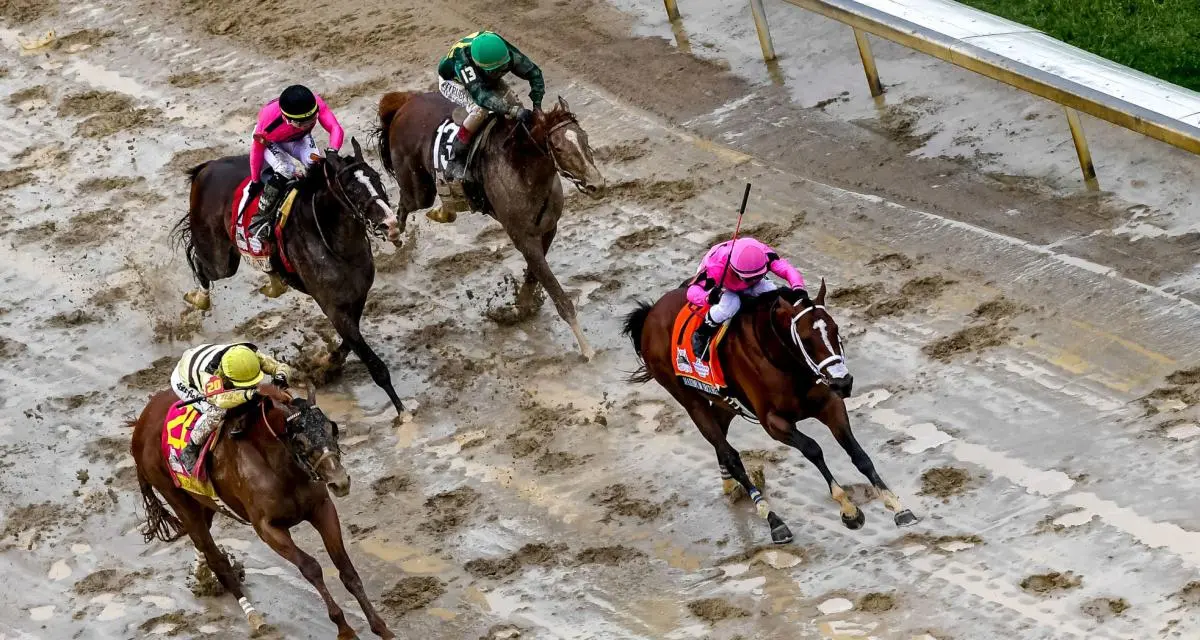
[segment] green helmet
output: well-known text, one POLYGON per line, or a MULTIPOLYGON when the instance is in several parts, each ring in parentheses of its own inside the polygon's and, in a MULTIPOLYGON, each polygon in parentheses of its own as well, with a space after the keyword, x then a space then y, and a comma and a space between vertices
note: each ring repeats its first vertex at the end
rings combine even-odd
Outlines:
POLYGON ((511 57, 507 43, 499 36, 490 32, 483 32, 471 40, 470 51, 473 61, 483 69, 487 71, 492 71, 510 63, 511 57))

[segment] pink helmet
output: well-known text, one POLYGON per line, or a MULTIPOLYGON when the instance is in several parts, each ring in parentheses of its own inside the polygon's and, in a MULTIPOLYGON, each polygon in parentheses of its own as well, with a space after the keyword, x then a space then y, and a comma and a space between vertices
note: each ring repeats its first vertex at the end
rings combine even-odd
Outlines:
POLYGON ((730 255, 730 266, 735 273, 743 279, 750 279, 760 277, 768 271, 769 265, 769 258, 763 245, 751 239, 735 241, 730 255))

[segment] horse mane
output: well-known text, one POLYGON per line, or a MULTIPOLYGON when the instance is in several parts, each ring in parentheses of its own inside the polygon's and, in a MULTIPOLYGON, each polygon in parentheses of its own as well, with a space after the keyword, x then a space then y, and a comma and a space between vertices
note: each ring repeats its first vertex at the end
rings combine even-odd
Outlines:
POLYGON ((550 111, 543 111, 535 118, 534 123, 530 130, 530 135, 537 144, 543 148, 547 145, 550 132, 557 126, 566 122, 576 122, 577 120, 574 114, 559 103, 554 106, 550 111))
POLYGON ((395 177, 395 173, 390 156, 389 134, 391 123, 398 112, 402 109, 418 94, 414 92, 388 92, 380 100, 378 108, 379 127, 372 132, 371 136, 376 140, 381 162, 387 172, 395 177))
POLYGON ((769 292, 753 297, 743 299, 742 313, 758 311, 762 309, 771 309, 777 301, 781 299, 792 305, 796 305, 801 302, 801 297, 798 291, 785 287, 781 287, 769 292))

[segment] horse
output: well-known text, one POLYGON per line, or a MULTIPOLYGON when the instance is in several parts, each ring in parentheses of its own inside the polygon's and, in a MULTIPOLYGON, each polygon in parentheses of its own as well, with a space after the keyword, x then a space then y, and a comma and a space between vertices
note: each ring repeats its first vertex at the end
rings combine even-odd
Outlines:
POLYGON ((223 505, 174 485, 161 445, 165 417, 179 398, 170 390, 155 393, 134 423, 131 447, 139 485, 147 518, 141 531, 147 543, 155 539, 169 543, 187 534, 225 589, 238 599, 253 632, 265 625, 264 617, 251 605, 227 557, 217 547, 209 530, 216 512, 227 510, 253 527, 260 538, 281 556, 296 565, 325 601, 330 619, 337 625, 339 640, 357 637, 324 584, 320 563, 295 545, 289 529, 305 520, 318 531, 346 589, 358 600, 374 633, 382 638, 395 638, 365 595, 363 584, 344 547, 338 514, 329 492, 341 498, 349 493, 351 480, 342 465, 338 439, 338 425, 329 420, 316 403, 315 394, 311 391, 306 399, 294 398, 273 384, 261 384, 255 399, 228 412, 223 430, 207 454, 212 486, 223 505), (163 505, 154 490, 169 504, 173 513, 163 505))
POLYGON ((682 406, 710 444, 714 447, 727 493, 735 486, 728 479, 735 480, 753 500, 760 516, 769 522, 773 543, 788 543, 794 537, 784 521, 773 511, 749 478, 739 455, 726 439, 731 420, 740 413, 757 420, 773 439, 799 450, 821 473, 835 502, 839 503, 843 525, 852 530, 862 527, 866 518, 829 471, 818 443, 797 429, 796 422, 813 417, 826 425, 860 472, 867 477, 900 527, 914 524, 919 520, 882 481, 872 461, 853 436, 844 400, 852 393, 853 377, 846 366, 837 324, 825 306, 826 285, 823 279, 816 298, 782 289, 746 300, 711 357, 719 358, 728 384, 727 397, 714 396, 682 384, 674 369, 673 325, 677 315, 687 304, 685 287, 670 291, 652 305, 642 302, 625 319, 623 333, 630 338, 640 366, 629 379, 633 384, 655 380, 682 406))
MULTIPOLYGON (((585 361, 595 356, 578 323, 575 307, 550 268, 546 256, 555 237, 563 209, 564 197, 558 175, 562 174, 583 193, 598 198, 605 183, 595 165, 588 136, 561 96, 552 111, 536 111, 533 124, 529 129, 512 119, 499 118, 476 150, 471 174, 479 177, 463 186, 469 197, 474 190, 477 208, 498 221, 528 264, 517 298, 517 311, 536 311, 535 288, 539 282, 552 299, 560 317, 570 325, 585 361)), ((438 93, 389 92, 379 102, 379 152, 385 170, 395 178, 400 188, 398 229, 403 230, 412 211, 432 207, 436 193, 432 153, 435 132, 453 113, 456 106, 438 93)))
MULTIPOLYGON (((405 415, 404 405, 394 389, 388 367, 364 340, 360 328, 361 317, 375 274, 369 233, 381 234, 395 226, 395 215, 390 207, 380 176, 364 159, 358 141, 351 139, 355 155, 345 158, 335 152, 315 161, 298 185, 298 191, 280 247, 295 271, 288 270, 277 249, 271 259, 275 271, 289 286, 314 298, 341 338, 341 343, 329 356, 328 365, 339 368, 351 349, 365 364, 375 384, 385 391, 399 415, 405 415)), ((188 171, 191 187, 189 212, 178 221, 172 234, 177 245, 183 247, 189 266, 201 287, 184 295, 185 301, 205 312, 211 307, 210 290, 213 281, 234 276, 242 258, 230 235, 231 212, 238 185, 249 176, 249 158, 244 155, 225 157, 197 165, 188 171)))

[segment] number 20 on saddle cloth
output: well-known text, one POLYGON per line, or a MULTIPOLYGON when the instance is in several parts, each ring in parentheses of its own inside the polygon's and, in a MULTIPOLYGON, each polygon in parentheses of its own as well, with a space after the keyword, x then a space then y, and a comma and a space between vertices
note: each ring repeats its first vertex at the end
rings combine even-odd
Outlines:
POLYGON ((163 425, 162 447, 173 481, 176 486, 192 493, 216 499, 216 493, 207 472, 205 461, 210 447, 221 429, 214 429, 201 451, 198 460, 198 472, 194 476, 180 463, 180 457, 189 440, 190 434, 202 414, 191 404, 181 407, 182 401, 174 404, 168 412, 163 425))
POLYGON ((674 369, 682 384, 709 394, 720 397, 725 397, 726 382, 720 361, 717 355, 718 347, 728 328, 729 323, 723 324, 714 336, 708 349, 706 362, 700 360, 692 350, 692 335, 703 321, 708 307, 696 307, 690 304, 685 306, 679 311, 673 324, 672 334, 676 356, 674 360, 674 369))
MULTIPOLYGON (((262 271, 269 271, 271 254, 268 246, 264 245, 262 254, 258 254, 253 251, 249 242, 249 227, 254 216, 258 211, 261 193, 251 195, 251 178, 246 178, 235 188, 230 223, 230 236, 242 256, 262 271)), ((278 209, 277 221, 273 230, 273 235, 280 259, 288 273, 294 271, 290 261, 282 249, 282 234, 297 195, 297 191, 294 187, 289 189, 278 209)))

